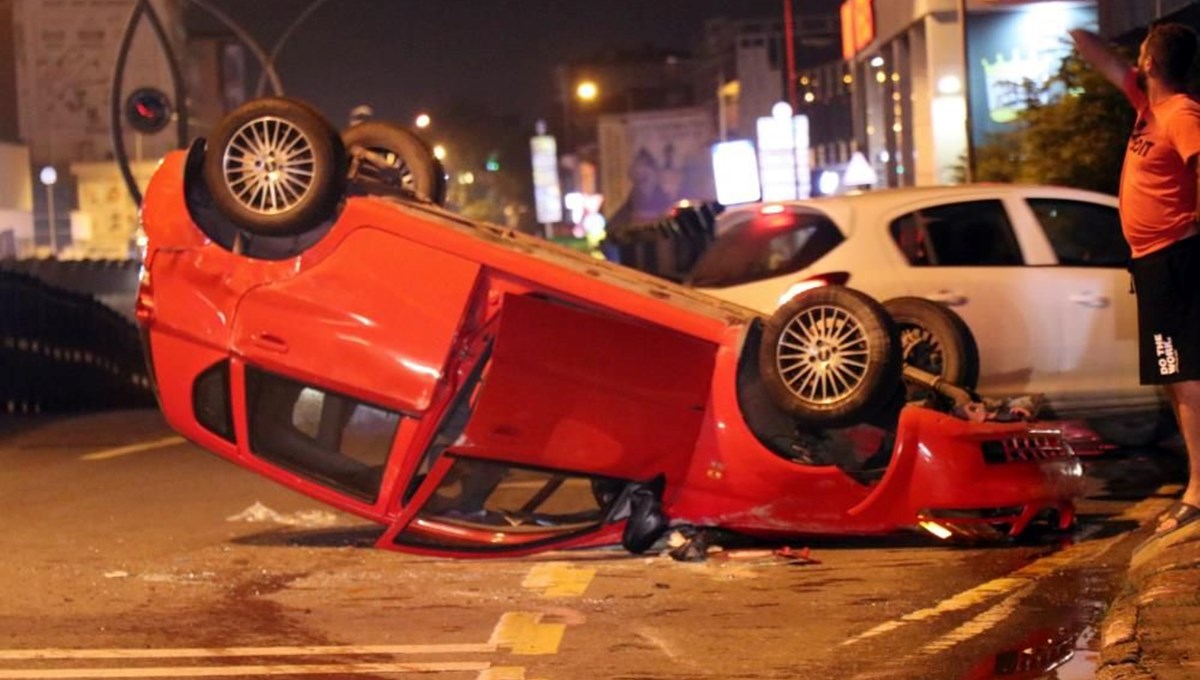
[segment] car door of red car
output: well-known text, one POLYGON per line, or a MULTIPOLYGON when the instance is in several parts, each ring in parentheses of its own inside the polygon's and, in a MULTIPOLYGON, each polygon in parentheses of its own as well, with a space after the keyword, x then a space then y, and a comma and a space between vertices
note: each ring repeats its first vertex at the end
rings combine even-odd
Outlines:
POLYGON ((343 509, 380 521, 392 510, 393 491, 404 485, 399 475, 442 378, 453 341, 470 300, 480 268, 477 263, 379 229, 364 227, 336 232, 299 258, 297 274, 250 289, 239 302, 232 333, 234 411, 241 413, 247 435, 238 442, 247 465, 290 486, 343 509))
POLYGON ((610 542, 620 516, 620 496, 635 486, 651 487, 668 497, 687 474, 706 413, 716 352, 715 344, 607 310, 591 309, 536 293, 503 295, 498 330, 478 386, 469 399, 461 432, 447 437, 447 446, 422 466, 428 472, 402 516, 380 542, 381 546, 439 554, 526 552, 546 547, 610 542))

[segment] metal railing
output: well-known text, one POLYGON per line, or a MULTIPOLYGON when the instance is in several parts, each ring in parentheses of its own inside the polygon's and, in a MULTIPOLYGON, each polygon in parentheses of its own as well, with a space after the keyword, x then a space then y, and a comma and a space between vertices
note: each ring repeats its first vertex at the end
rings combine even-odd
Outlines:
POLYGON ((31 276, 11 271, 0 271, 0 413, 27 414, 146 407, 154 405, 153 391, 146 370, 136 326, 115 311, 87 295, 53 287, 31 276))

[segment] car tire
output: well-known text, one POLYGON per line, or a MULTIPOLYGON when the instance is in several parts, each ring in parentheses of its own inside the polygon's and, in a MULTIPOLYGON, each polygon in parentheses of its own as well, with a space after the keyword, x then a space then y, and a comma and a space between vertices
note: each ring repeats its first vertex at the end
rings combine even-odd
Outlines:
POLYGON ((1151 412, 1119 414, 1086 420, 1089 427, 1106 442, 1126 448, 1150 447, 1158 444, 1179 433, 1175 416, 1168 407, 1151 412))
POLYGON ((443 204, 445 196, 445 173, 429 146, 413 132, 397 124, 385 121, 366 121, 343 130, 342 139, 349 155, 353 158, 359 149, 369 150, 386 162, 382 167, 366 158, 360 159, 354 182, 368 192, 390 189, 400 189, 425 201, 443 204))
MULTIPOLYGON (((900 348, 904 363, 941 377, 943 381, 974 391, 978 381, 980 364, 977 343, 969 327, 959 315, 943 304, 920 297, 899 297, 885 301, 883 305, 896 324, 900 340, 900 348)), ((907 385, 908 401, 927 398, 927 389, 921 386, 907 385)))
POLYGON ((829 285, 802 292, 775 311, 764 325, 759 358, 759 370, 767 392, 778 406, 803 425, 834 428, 868 421, 885 409, 897 393, 902 367, 896 326, 881 304, 863 293, 843 286, 829 285))
POLYGON ((340 137, 328 121, 307 104, 284 98, 273 97, 253 100, 234 110, 221 121, 207 140, 203 174, 215 205, 230 221, 251 234, 274 236, 296 235, 317 227, 332 216, 345 190, 346 156, 340 137))

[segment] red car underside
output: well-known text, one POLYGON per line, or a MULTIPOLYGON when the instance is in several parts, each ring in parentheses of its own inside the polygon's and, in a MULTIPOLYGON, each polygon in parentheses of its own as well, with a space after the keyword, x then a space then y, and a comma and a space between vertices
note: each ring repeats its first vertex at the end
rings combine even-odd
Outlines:
MULTIPOLYGON (((845 459, 813 463, 768 443, 749 424, 737 380, 756 315, 653 278, 491 226, 473 224, 435 208, 371 197, 350 198, 326 234, 295 256, 261 260, 233 253, 197 225, 185 194, 185 154, 170 153, 150 184, 143 213, 149 241, 138 307, 162 410, 170 424, 187 438, 218 455, 332 506, 386 526, 378 547, 437 555, 482 556, 618 543, 625 523, 623 500, 634 486, 654 488, 671 523, 727 529, 770 539, 842 534, 879 534, 918 526, 967 535, 983 529, 1019 533, 1036 517, 1051 510, 1068 527, 1081 486, 1080 464, 1052 427, 1026 423, 969 423, 929 409, 905 407, 895 430, 890 459, 872 478, 852 474, 845 459)), ((862 458, 891 442, 877 428, 863 427, 819 434, 862 458)))

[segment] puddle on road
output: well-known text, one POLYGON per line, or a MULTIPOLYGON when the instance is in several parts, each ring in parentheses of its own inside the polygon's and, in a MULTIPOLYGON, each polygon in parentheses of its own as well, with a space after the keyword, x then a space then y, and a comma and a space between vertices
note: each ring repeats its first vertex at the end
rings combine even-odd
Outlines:
POLYGON ((1123 573, 1118 569, 1094 568, 1060 575, 1049 583, 1041 596, 1028 603, 1021 621, 1032 623, 1027 632, 1007 637, 1008 642, 995 652, 980 659, 960 680, 1089 680, 1095 677, 1099 663, 1100 636, 1098 632, 1109 602, 1115 595, 1123 573))
POLYGON ((1021 644, 984 659, 959 680, 1033 680, 1037 679, 1056 680, 1088 680, 1095 677, 1099 661, 1099 638, 1095 628, 1090 625, 1079 629, 1074 627, 1036 630, 1021 644))

